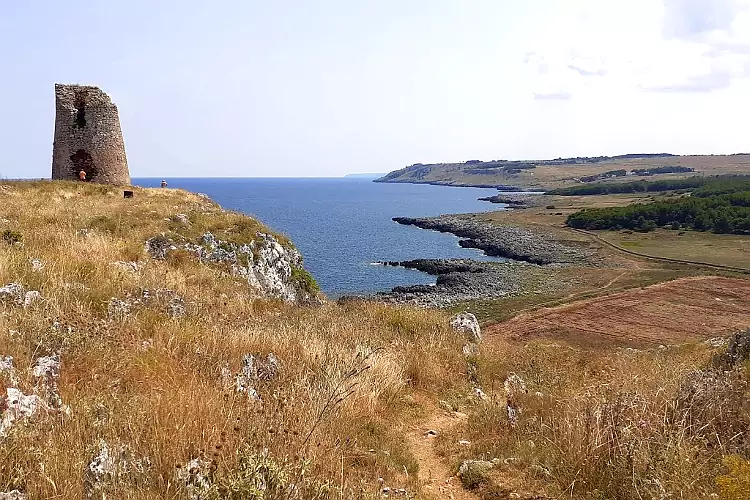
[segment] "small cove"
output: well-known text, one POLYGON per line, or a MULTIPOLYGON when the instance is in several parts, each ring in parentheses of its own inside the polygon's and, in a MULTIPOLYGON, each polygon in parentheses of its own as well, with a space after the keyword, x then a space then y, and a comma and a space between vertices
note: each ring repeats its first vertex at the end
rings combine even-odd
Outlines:
MULTIPOLYGON (((397 224, 390 219, 398 216, 421 217, 452 213, 486 212, 504 209, 499 205, 477 200, 497 193, 495 189, 449 187, 428 185, 373 183, 370 179, 344 178, 167 178, 170 187, 205 193, 224 207, 254 216, 275 230, 288 235, 303 254, 306 268, 313 274, 324 292, 331 297, 349 294, 363 294, 389 290, 398 285, 434 284, 436 278, 421 272, 397 267, 372 265, 382 261, 401 261, 422 258, 470 258, 478 260, 503 260, 486 256, 479 250, 460 248, 456 236, 397 224)), ((132 180, 136 185, 158 188, 161 178, 141 178, 132 180)))

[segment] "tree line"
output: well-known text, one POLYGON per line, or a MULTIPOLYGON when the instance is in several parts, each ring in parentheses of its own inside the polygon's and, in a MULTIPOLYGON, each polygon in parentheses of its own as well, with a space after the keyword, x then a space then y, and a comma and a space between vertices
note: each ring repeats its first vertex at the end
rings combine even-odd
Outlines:
POLYGON ((719 190, 725 189, 727 185, 750 180, 750 176, 742 175, 705 176, 696 176, 685 178, 650 181, 643 180, 628 182, 610 182, 568 187, 549 191, 545 194, 567 196, 611 194, 669 191, 676 190, 692 190, 711 185, 721 186, 719 190))
POLYGON ((650 231, 658 227, 665 227, 673 229, 689 229, 722 233, 750 234, 750 176, 739 176, 733 180, 721 179, 706 183, 690 195, 643 204, 633 204, 623 207, 589 208, 570 215, 567 219, 567 223, 570 227, 593 230, 602 229, 628 229, 638 231, 650 231))

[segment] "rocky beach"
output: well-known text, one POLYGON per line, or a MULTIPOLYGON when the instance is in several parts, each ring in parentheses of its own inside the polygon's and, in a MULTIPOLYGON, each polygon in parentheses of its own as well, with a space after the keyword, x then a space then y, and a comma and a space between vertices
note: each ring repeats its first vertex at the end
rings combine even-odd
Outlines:
POLYGON ((462 214, 458 215, 442 215, 437 217, 421 218, 397 217, 392 219, 397 223, 442 232, 452 233, 460 238, 459 245, 465 248, 474 248, 482 250, 488 255, 541 265, 558 264, 575 264, 590 263, 593 253, 584 249, 571 246, 553 240, 550 236, 517 226, 501 226, 478 220, 474 214, 462 214))
POLYGON ((414 269, 437 277, 435 285, 419 285, 395 287, 392 291, 375 294, 374 299, 395 303, 408 303, 428 307, 445 307, 464 301, 483 299, 493 299, 525 293, 531 289, 556 287, 546 279, 547 271, 544 267, 520 262, 485 262, 466 259, 417 259, 409 261, 382 262, 382 265, 403 267, 409 269, 414 269))
POLYGON ((497 298, 526 293, 530 290, 550 293, 561 285, 550 278, 550 269, 580 265, 597 265, 594 253, 586 248, 554 240, 552 235, 535 231, 525 227, 493 224, 474 214, 457 214, 426 218, 396 217, 393 221, 406 225, 453 234, 461 238, 459 246, 479 249, 488 255, 509 259, 505 262, 490 262, 467 259, 423 259, 381 262, 384 266, 397 266, 420 271, 437 277, 435 285, 398 286, 389 291, 376 294, 373 298, 389 302, 409 303, 433 307, 446 307, 462 301, 497 298))

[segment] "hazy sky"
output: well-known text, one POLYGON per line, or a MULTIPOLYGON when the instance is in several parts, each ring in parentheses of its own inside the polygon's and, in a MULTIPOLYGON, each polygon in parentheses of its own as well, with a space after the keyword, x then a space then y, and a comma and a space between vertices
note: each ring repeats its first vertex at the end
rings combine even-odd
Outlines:
POLYGON ((723 153, 750 152, 750 2, 746 0, 326 0, 313 1, 195 0, 65 0, 0 0, 0 95, 3 99, 0 126, 0 175, 7 177, 49 177, 54 123, 54 82, 97 85, 111 95, 119 108, 132 176, 323 176, 359 172, 386 172, 412 163, 504 158, 519 159, 640 152, 723 153))

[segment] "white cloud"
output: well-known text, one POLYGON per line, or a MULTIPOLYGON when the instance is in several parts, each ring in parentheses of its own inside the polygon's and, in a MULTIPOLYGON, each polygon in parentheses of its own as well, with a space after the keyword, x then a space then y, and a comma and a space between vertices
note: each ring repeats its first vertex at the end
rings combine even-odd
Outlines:
POLYGON ((535 100, 569 100, 572 96, 572 94, 565 92, 561 92, 557 93, 534 93, 533 95, 535 100))
POLYGON ((534 96, 558 95, 575 96, 591 91, 592 86, 613 91, 625 88, 653 92, 708 92, 728 88, 737 80, 750 76, 750 0, 665 0, 661 3, 650 0, 633 0, 627 3, 610 1, 578 0, 565 3, 561 10, 550 14, 555 19, 554 28, 540 35, 537 45, 525 59, 532 76, 534 96))

